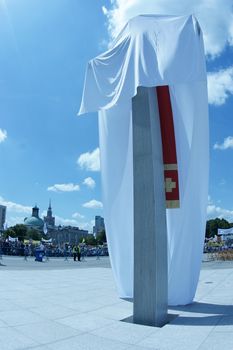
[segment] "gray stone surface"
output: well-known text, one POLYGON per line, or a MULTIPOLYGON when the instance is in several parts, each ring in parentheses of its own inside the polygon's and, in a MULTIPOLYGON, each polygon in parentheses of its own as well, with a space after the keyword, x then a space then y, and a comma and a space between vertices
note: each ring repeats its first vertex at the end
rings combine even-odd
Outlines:
POLYGON ((61 259, 55 259, 47 264, 35 266, 32 259, 25 263, 22 258, 11 258, 3 257, 3 261, 6 266, 0 269, 1 278, 0 293, 0 350, 113 350, 147 350, 151 349, 164 350, 198 350, 233 349, 233 262, 203 262, 197 293, 192 305, 169 308, 169 314, 173 316, 168 324, 161 328, 157 328, 121 322, 123 318, 131 316, 133 311, 133 303, 118 298, 109 263, 108 258, 103 258, 99 261, 91 258, 84 263, 80 264, 68 261, 70 268, 66 268, 68 264, 61 259))
POLYGON ((163 157, 159 114, 155 88, 138 87, 137 94, 132 100, 133 148, 134 208, 134 306, 133 317, 134 323, 152 326, 162 326, 167 322, 168 281, 167 254, 167 239, 166 216, 163 157))

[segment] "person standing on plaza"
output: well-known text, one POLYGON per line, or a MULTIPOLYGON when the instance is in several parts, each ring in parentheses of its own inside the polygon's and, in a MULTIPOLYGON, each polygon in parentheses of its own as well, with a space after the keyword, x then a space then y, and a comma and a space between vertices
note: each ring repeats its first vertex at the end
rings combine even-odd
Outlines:
POLYGON ((96 260, 100 260, 101 249, 99 245, 96 247, 96 260))
POLYGON ((44 254, 45 252, 45 257, 46 261, 49 261, 49 248, 46 244, 45 247, 45 249, 44 254))
POLYGON ((24 247, 24 260, 27 261, 27 258, 29 254, 29 247, 27 243, 24 247))
POLYGON ((78 248, 76 245, 74 245, 72 250, 73 256, 74 261, 76 261, 77 258, 78 248))
POLYGON ((69 253, 68 249, 68 245, 69 244, 65 243, 64 250, 64 260, 67 261, 68 261, 68 253, 69 253))
POLYGON ((77 251, 78 261, 81 261, 81 248, 79 244, 77 247, 77 251))

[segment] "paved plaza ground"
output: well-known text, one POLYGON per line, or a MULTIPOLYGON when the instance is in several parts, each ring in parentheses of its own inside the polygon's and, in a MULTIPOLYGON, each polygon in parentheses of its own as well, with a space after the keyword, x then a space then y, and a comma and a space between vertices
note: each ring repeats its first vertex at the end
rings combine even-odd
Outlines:
POLYGON ((4 266, 0 266, 1 283, 0 288, 0 350, 21 350, 25 349, 46 350, 121 350, 125 349, 138 350, 213 350, 218 349, 233 350, 233 262, 203 262, 198 288, 194 303, 185 307, 177 307, 169 308, 169 313, 174 315, 173 320, 162 328, 156 328, 132 324, 119 321, 132 315, 132 303, 118 298, 108 258, 104 257, 99 260, 92 258, 87 258, 85 262, 65 261, 61 258, 54 258, 47 262, 40 263, 31 258, 26 262, 20 257, 4 257, 0 261, 4 266))

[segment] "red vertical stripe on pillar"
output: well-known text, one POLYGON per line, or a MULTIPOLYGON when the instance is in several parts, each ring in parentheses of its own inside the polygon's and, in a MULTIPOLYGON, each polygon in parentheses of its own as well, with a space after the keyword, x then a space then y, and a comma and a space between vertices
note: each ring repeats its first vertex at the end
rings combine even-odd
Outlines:
POLYGON ((179 208, 179 186, 178 173, 177 160, 176 147, 174 127, 173 116, 170 96, 169 87, 167 86, 158 86, 156 88, 160 121, 161 132, 163 153, 164 171, 165 184, 166 196, 166 204, 167 208, 179 208))

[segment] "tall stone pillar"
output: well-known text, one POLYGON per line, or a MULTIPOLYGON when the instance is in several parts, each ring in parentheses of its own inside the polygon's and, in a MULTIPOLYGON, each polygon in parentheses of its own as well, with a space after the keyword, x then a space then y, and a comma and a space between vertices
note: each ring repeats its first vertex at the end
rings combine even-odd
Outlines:
POLYGON ((137 94, 133 99, 132 104, 133 140, 134 202, 134 312, 133 317, 134 323, 152 326, 163 326, 167 321, 168 278, 167 267, 167 239, 166 216, 166 206, 164 184, 164 169, 159 115, 157 97, 155 88, 150 88, 138 87, 137 94))

